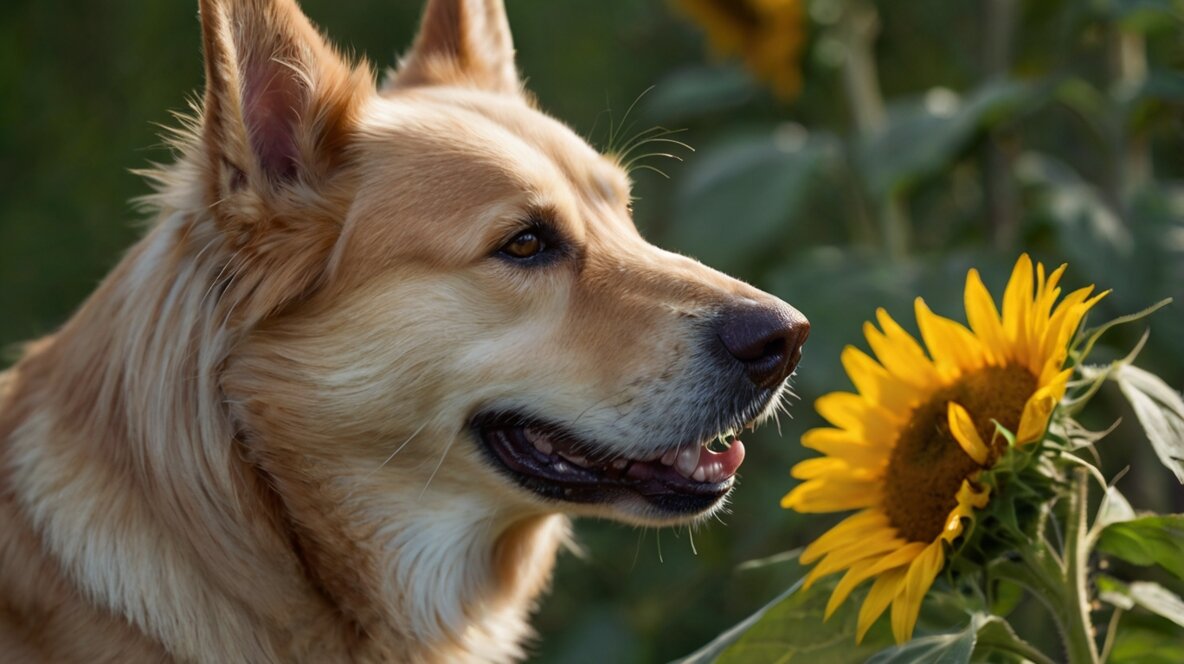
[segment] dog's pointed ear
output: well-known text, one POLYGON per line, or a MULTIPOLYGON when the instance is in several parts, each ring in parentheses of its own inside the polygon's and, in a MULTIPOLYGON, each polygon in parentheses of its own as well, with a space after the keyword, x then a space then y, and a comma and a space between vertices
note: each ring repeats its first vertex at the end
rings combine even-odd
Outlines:
POLYGON ((363 101, 374 89, 368 66, 352 67, 331 49, 292 0, 200 0, 200 9, 207 85, 202 120, 203 139, 207 153, 212 202, 223 201, 246 189, 265 199, 295 182, 316 183, 328 176, 342 158, 348 135, 363 101))
POLYGON ((515 64, 514 48, 503 0, 429 0, 424 13, 419 33, 412 48, 383 85, 383 91, 406 87, 429 85, 462 85, 495 92, 515 94, 521 92, 521 84, 515 64))

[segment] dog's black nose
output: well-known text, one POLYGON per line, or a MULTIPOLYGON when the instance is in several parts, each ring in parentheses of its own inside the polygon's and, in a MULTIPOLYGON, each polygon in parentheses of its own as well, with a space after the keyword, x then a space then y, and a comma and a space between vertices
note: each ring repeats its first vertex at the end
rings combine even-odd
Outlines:
POLYGON ((777 306, 753 305, 729 309, 722 314, 718 327, 718 336, 723 346, 732 357, 741 362, 750 380, 760 388, 775 387, 792 373, 801 357, 801 349, 808 335, 810 327, 808 322, 802 314, 788 305, 781 304, 777 306))

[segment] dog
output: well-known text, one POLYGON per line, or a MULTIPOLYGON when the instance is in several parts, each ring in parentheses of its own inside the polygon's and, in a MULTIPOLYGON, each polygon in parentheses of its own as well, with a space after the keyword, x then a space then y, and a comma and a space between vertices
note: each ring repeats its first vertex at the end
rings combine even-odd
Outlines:
POLYGON ((537 108, 521 84, 502 0, 429 0, 414 45, 379 85, 368 64, 350 62, 332 49, 291 0, 200 0, 206 90, 191 122, 176 132, 177 162, 152 172, 154 223, 60 331, 26 346, 18 362, 0 377, 0 651, 8 662, 504 662, 524 658, 530 614, 548 585, 556 556, 569 540, 569 518, 584 515, 657 526, 704 520, 725 502, 745 450, 734 436, 775 409, 810 328, 801 313, 771 295, 644 241, 631 221, 629 178, 620 165, 537 108))

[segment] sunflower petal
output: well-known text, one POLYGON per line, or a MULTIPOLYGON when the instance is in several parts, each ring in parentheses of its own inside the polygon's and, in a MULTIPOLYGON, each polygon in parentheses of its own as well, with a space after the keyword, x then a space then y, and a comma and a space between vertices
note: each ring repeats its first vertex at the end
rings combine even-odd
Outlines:
POLYGON ((928 547, 930 543, 924 542, 910 542, 881 558, 873 565, 871 573, 876 575, 910 564, 928 547))
POLYGON ((849 542, 845 547, 837 547, 823 558, 818 564, 814 566, 806 577, 804 583, 804 587, 809 588, 817 579, 850 567, 856 563, 869 559, 877 560, 882 554, 898 548, 902 545, 902 541, 891 536, 891 531, 886 530, 854 542, 849 542))
POLYGON ((864 332, 869 344, 879 360, 890 373, 913 386, 923 389, 928 389, 939 382, 939 376, 935 367, 916 340, 897 323, 891 317, 882 307, 876 313, 882 332, 869 322, 864 325, 864 332))
POLYGON ((801 461, 792 468, 791 474, 795 479, 807 480, 823 478, 844 480, 843 479, 862 481, 876 478, 878 474, 877 469, 872 467, 854 465, 842 458, 830 457, 818 457, 801 461))
POLYGON ((1016 359, 1026 365, 1030 357, 1027 335, 1027 320, 1032 301, 1033 285, 1033 266, 1030 258, 1026 253, 1021 255, 1016 264, 1004 292, 1003 303, 1002 322, 1006 339, 1013 349, 1016 359))
POLYGON ((990 353, 994 363, 1003 363, 1007 358, 1007 346, 1001 321, 994 301, 983 283, 978 271, 972 268, 968 273, 964 293, 964 303, 968 321, 975 334, 990 353))
POLYGON ((1036 292, 1033 302, 1030 316, 1028 320, 1029 334, 1028 338, 1034 346, 1032 350, 1034 356, 1039 355, 1041 342, 1046 333, 1054 303, 1061 293, 1061 289, 1056 286, 1068 265, 1062 264, 1045 279, 1044 266, 1039 263, 1036 292))
POLYGON ((1072 369, 1066 369, 1057 374, 1050 382, 1037 390, 1028 400, 1023 409, 1016 437, 1017 444, 1031 443, 1041 437, 1048 425, 1050 416, 1065 393, 1067 382, 1072 373, 1072 369))
POLYGON ((948 381, 966 372, 979 368, 985 364, 986 358, 985 349, 975 336, 963 326, 949 319, 939 316, 931 311, 923 299, 917 298, 914 303, 915 313, 922 336, 939 371, 948 381))
POLYGON ((881 510, 866 510, 849 516, 808 545, 799 557, 799 562, 803 564, 810 564, 831 550, 851 539, 864 538, 870 533, 886 525, 889 521, 881 510))
POLYGON ((897 595, 906 575, 907 569, 895 569, 879 576, 869 591, 860 610, 857 625, 856 643, 861 643, 867 632, 884 611, 888 605, 897 595))
POLYGON ((864 508, 878 504, 880 499, 880 482, 872 481, 835 481, 829 480, 809 480, 796 487, 781 499, 781 507, 804 513, 824 513, 864 508))
POLYGON ((926 549, 909 567, 906 577, 893 601, 891 620, 894 637, 898 644, 903 644, 911 638, 923 599, 944 563, 944 544, 939 540, 930 545, 926 549))
POLYGON ((811 429, 802 435, 801 442, 802 446, 817 451, 830 457, 839 457, 853 466, 876 467, 886 462, 891 448, 879 445, 870 445, 857 434, 829 427, 811 429))
POLYGON ((846 392, 832 392, 818 398, 815 403, 816 411, 829 422, 841 429, 862 434, 870 434, 874 432, 895 431, 898 427, 900 415, 892 413, 862 398, 857 394, 846 392))
POLYGON ((842 351, 841 361, 849 377, 862 397, 883 407, 890 412, 900 414, 907 413, 919 399, 918 391, 908 383, 897 378, 867 354, 853 346, 848 346, 842 351))
POLYGON ((990 449, 983 441, 979 435, 972 418, 965 408, 954 401, 950 401, 947 407, 950 430, 955 439, 966 454, 981 466, 986 465, 990 455, 990 449))
POLYGON ((952 542, 960 536, 964 530, 963 519, 974 519, 974 511, 985 507, 989 503, 990 493, 989 488, 984 487, 981 491, 975 489, 969 480, 964 480, 956 496, 957 505, 950 513, 942 533, 941 538, 947 542, 952 542))
POLYGON ((824 620, 828 620, 855 588, 864 581, 875 575, 871 570, 875 562, 871 560, 866 560, 852 565, 836 586, 829 599, 824 614, 824 620))

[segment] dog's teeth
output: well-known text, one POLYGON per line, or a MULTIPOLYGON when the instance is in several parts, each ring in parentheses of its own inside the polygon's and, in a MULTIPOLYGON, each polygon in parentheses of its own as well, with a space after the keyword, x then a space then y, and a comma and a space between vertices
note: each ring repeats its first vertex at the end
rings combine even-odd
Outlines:
POLYGON ((627 459, 623 458, 617 458, 611 462, 612 467, 617 470, 624 470, 629 463, 627 459))
POLYGON ((661 458, 661 462, 663 465, 670 466, 674 464, 677 459, 680 451, 676 448, 665 453, 661 458))
POLYGON ((679 474, 686 478, 690 478, 695 471, 698 465, 702 448, 702 445, 692 445, 683 448, 678 453, 675 462, 675 468, 679 474))
POLYGON ((583 456, 575 454, 562 454, 563 457, 572 463, 578 466, 585 467, 589 466, 589 462, 587 458, 583 456))
POLYGON ((691 477, 696 481, 701 482, 706 481, 707 477, 707 472, 705 467, 701 467, 695 469, 691 477))

